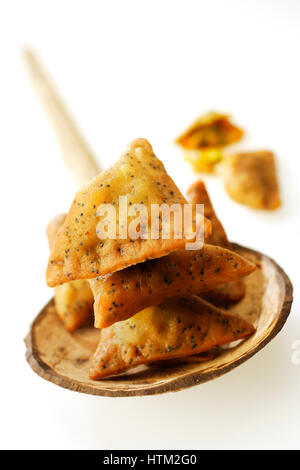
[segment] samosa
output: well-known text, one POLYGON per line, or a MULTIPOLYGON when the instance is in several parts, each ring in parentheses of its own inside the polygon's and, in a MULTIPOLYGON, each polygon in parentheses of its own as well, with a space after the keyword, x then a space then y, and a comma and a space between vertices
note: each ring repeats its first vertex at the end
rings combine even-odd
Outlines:
POLYGON ((228 115, 215 112, 208 112, 200 117, 187 128, 176 140, 176 142, 186 149, 192 150, 196 149, 211 148, 217 148, 232 144, 240 140, 244 133, 241 129, 231 123, 228 115))
MULTIPOLYGON (((212 222, 212 233, 206 237, 205 242, 208 243, 230 249, 230 242, 229 242, 224 228, 217 216, 215 212, 209 196, 203 181, 199 180, 190 186, 187 192, 187 198, 189 202, 196 204, 204 204, 204 215, 212 222)), ((200 296, 214 304, 222 306, 230 306, 231 304, 239 302, 244 297, 246 292, 245 285, 242 279, 238 279, 238 280, 226 283, 227 284, 217 286, 209 292, 202 293, 200 296)))
POLYGON ((269 151, 258 151, 254 152, 246 152, 226 156, 218 168, 218 172, 221 176, 226 191, 231 198, 240 203, 255 209, 260 209, 273 210, 278 208, 281 204, 274 154, 269 151))
POLYGON ((196 172, 213 172, 215 165, 221 161, 223 157, 223 148, 240 140, 244 133, 241 129, 231 123, 228 115, 222 114, 215 112, 209 112, 199 117, 195 122, 190 125, 188 129, 179 136, 176 141, 184 150, 184 157, 192 166, 196 172))
POLYGON ((225 248, 229 248, 230 246, 225 230, 222 224, 218 218, 216 214, 205 186, 204 181, 198 180, 189 187, 186 194, 187 199, 190 203, 197 204, 204 204, 204 216, 211 221, 212 226, 212 230, 210 235, 205 238, 205 243, 220 246, 225 248))
MULTIPOLYGON (((77 280, 68 282, 54 288, 54 300, 56 312, 62 321, 67 330, 73 331, 82 325, 93 312, 93 308, 94 298, 88 281, 84 280, 77 280)), ((50 221, 46 229, 50 250, 53 246, 56 238, 57 232, 63 223, 66 217, 66 214, 59 214, 50 221)))
POLYGON ((149 364, 157 361, 175 359, 198 354, 216 347, 248 336, 254 332, 254 326, 240 318, 227 314, 196 296, 183 299, 167 301, 158 306, 145 309, 132 317, 122 322, 118 322, 108 328, 101 330, 99 343, 93 359, 90 375, 91 379, 99 379, 124 372, 132 367, 143 364, 149 364))
MULTIPOLYGON (((118 162, 95 178, 77 193, 64 223, 58 232, 55 245, 50 255, 46 276, 48 285, 52 287, 71 280, 82 279, 93 279, 100 275, 104 275, 150 259, 161 257, 184 247, 192 232, 192 223, 188 236, 183 230, 181 234, 172 217, 170 220, 170 233, 169 237, 164 237, 162 227, 164 220, 158 218, 159 230, 156 238, 146 236, 152 226, 151 209, 152 204, 172 206, 174 203, 184 210, 184 206, 187 202, 173 181, 167 173, 162 163, 154 154, 150 143, 144 139, 137 139, 130 144, 118 162), (139 224, 140 237, 134 238, 126 231, 136 215, 135 208, 142 206, 147 210, 148 218, 139 224), (104 204, 115 217, 116 227, 108 223, 107 231, 112 230, 107 237, 99 230, 100 216, 99 211, 104 204)), ((209 232, 211 224, 206 220, 203 229, 209 232)))
POLYGON ((237 279, 250 273, 255 269, 255 265, 236 253, 221 247, 205 244, 201 250, 188 251, 184 250, 175 252, 165 257, 147 261, 103 277, 99 277, 91 281, 91 285, 95 299, 94 307, 96 327, 104 328, 111 325, 115 322, 123 320, 148 307, 159 304, 166 299, 176 297, 182 297, 207 291, 218 285, 223 284, 228 281, 237 279))

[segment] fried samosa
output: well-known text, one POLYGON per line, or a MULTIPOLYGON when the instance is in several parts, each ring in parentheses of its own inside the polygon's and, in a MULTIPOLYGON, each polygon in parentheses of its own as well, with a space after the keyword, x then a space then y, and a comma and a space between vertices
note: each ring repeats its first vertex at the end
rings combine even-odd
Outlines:
POLYGON ((159 304, 166 299, 176 297, 182 297, 207 291, 218 285, 222 284, 228 281, 237 279, 250 273, 255 269, 255 265, 236 253, 221 247, 205 244, 201 250, 189 251, 185 250, 172 253, 165 257, 147 261, 101 278, 99 277, 90 281, 95 300, 94 306, 95 320, 95 328, 105 328, 118 321, 124 320, 145 308, 159 304))
POLYGON ((216 164, 222 160, 222 151, 223 147, 236 142, 241 139, 243 135, 243 131, 239 128, 233 125, 229 120, 229 116, 215 112, 211 112, 202 116, 193 123, 182 135, 177 138, 176 142, 183 147, 185 160, 188 161, 196 172, 212 172, 216 164))
POLYGON ((191 124, 175 141, 185 149, 194 150, 194 149, 213 148, 217 148, 232 144, 240 140, 244 134, 241 129, 231 123, 228 115, 215 112, 209 112, 199 117, 193 124, 191 124))
POLYGON ((55 308, 59 316, 67 330, 73 331, 83 325, 88 318, 92 316, 93 312, 93 308, 94 298, 88 281, 84 280, 77 280, 68 282, 54 288, 54 292, 55 308))
POLYGON ((232 199, 240 203, 255 209, 260 209, 273 210, 278 208, 281 204, 274 156, 272 152, 266 151, 258 151, 256 152, 240 153, 227 156, 218 167, 218 172, 223 180, 225 190, 232 199))
POLYGON ((193 296, 185 299, 167 301, 159 306, 147 308, 125 321, 116 323, 111 327, 101 330, 99 343, 93 359, 90 375, 90 379, 99 379, 124 372, 134 366, 189 356, 207 351, 213 348, 248 336, 254 332, 254 327, 249 323, 237 317, 227 314, 197 297, 193 296))
POLYGON ((229 248, 229 242, 225 231, 220 221, 217 217, 203 181, 199 180, 190 186, 188 190, 186 195, 187 199, 190 203, 197 204, 204 204, 204 216, 211 221, 212 227, 212 233, 205 238, 205 243, 220 246, 225 248, 229 248))
MULTIPOLYGON (((73 331, 82 325, 93 312, 93 308, 94 298, 88 281, 84 280, 77 280, 68 282, 54 288, 54 300, 56 312, 62 321, 67 330, 73 331)), ((53 246, 56 238, 57 232, 63 223, 66 217, 66 214, 59 214, 50 221, 46 229, 50 250, 53 246)))
MULTIPOLYGON (((99 175, 77 193, 64 223, 58 233, 55 245, 50 255, 46 276, 47 282, 50 287, 54 287, 64 282, 77 279, 90 279, 113 272, 146 260, 163 256, 184 247, 187 241, 184 235, 180 238, 176 238, 178 234, 172 217, 171 221, 170 235, 167 239, 162 236, 162 232, 158 232, 158 239, 140 237, 134 240, 127 234, 127 228, 135 214, 130 217, 130 211, 138 205, 142 205, 147 209, 148 221, 143 227, 144 233, 151 227, 151 204, 165 204, 170 205, 179 204, 181 208, 187 202, 167 173, 162 163, 154 154, 150 143, 144 139, 137 139, 130 144, 118 162, 110 168, 99 175), (111 211, 115 207, 116 235, 101 239, 98 228, 99 218, 98 208, 103 204, 109 204, 111 211), (125 212, 119 207, 120 201, 120 196, 126 196, 125 207, 129 214, 126 219, 120 214, 125 212)), ((205 229, 210 232, 211 224, 206 219, 205 229)))
MULTIPOLYGON (((196 204, 204 204, 204 215, 212 222, 212 233, 206 238, 205 242, 215 245, 221 246, 225 248, 231 248, 225 231, 221 223, 217 217, 206 189, 204 182, 199 180, 190 186, 187 192, 187 198, 189 202, 196 204)), ((244 283, 242 278, 216 287, 210 291, 201 294, 201 297, 216 305, 227 307, 234 303, 241 301, 244 296, 246 291, 244 283)))

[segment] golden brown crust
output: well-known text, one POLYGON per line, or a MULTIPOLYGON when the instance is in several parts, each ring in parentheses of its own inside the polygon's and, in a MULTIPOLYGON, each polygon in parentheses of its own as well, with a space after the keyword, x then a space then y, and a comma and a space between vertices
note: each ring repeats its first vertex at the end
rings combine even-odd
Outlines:
POLYGON ((268 151, 259 151, 255 152, 241 153, 232 155, 228 155, 219 166, 218 170, 223 180, 227 192, 231 198, 238 202, 249 206, 255 209, 262 209, 273 210, 278 208, 281 204, 279 192, 279 187, 277 179, 275 161, 273 153, 268 151))
MULTIPOLYGON (((190 186, 187 192, 187 198, 189 202, 197 204, 204 204, 204 215, 212 222, 212 233, 207 237, 205 241, 213 245, 218 245, 226 248, 230 248, 230 244, 223 226, 217 217, 203 181, 199 180, 190 186)), ((216 287, 210 291, 202 293, 201 297, 216 305, 226 307, 234 303, 241 301, 245 294, 245 287, 242 279, 236 280, 216 287)))
POLYGON ((217 245, 225 248, 229 248, 229 243, 227 238, 226 233, 220 221, 217 217, 203 181, 199 180, 190 186, 187 192, 187 199, 190 203, 197 204, 204 204, 204 216, 211 221, 212 225, 212 233, 206 237, 205 242, 212 245, 217 245))
POLYGON ((241 319, 225 313, 199 298, 194 296, 189 298, 164 302, 159 306, 146 309, 127 320, 119 322, 108 328, 101 330, 99 344, 94 356, 92 367, 90 371, 90 378, 97 379, 121 373, 135 366, 167 359, 173 359, 189 356, 207 351, 219 345, 225 344, 248 336, 254 332, 254 327, 249 323, 241 319))
POLYGON ((207 292, 201 293, 201 297, 215 305, 222 307, 226 307, 239 302, 244 298, 246 291, 245 285, 242 279, 238 279, 238 280, 226 283, 222 285, 218 286, 211 290, 207 292))
MULTIPOLYGON (((118 221, 119 205, 119 196, 128 196, 128 206, 142 203, 149 210, 148 226, 152 225, 150 205, 166 203, 170 205, 177 203, 182 206, 187 202, 173 181, 168 175, 161 161, 154 155, 151 145, 144 138, 132 142, 118 162, 113 166, 99 175, 77 193, 64 223, 59 231, 55 245, 50 256, 46 275, 48 286, 54 287, 64 282, 77 279, 90 279, 113 272, 149 259, 163 256, 184 247, 186 240, 174 238, 174 227, 171 226, 171 235, 169 239, 163 239, 160 232, 159 239, 142 240, 122 239, 99 239, 96 230, 99 219, 96 212, 100 204, 109 203, 115 207, 118 221)), ((210 230, 210 222, 206 220, 206 229, 210 230)))
POLYGON ((80 327, 93 313, 94 297, 88 281, 84 280, 79 280, 75 281, 71 281, 54 288, 54 294, 55 308, 59 317, 63 322, 67 330, 73 331, 80 327))
MULTIPOLYGON (((79 280, 62 284, 54 289, 54 299, 56 312, 62 321, 67 330, 73 331, 82 325, 93 312, 94 297, 89 284, 87 280, 79 280)), ((46 229, 50 250, 54 246, 58 230, 64 222, 67 214, 59 214, 50 220, 46 229)))
POLYGON ((50 251, 53 249, 56 241, 57 233, 59 229, 63 224, 66 218, 67 214, 66 213, 62 213, 53 217, 49 222, 46 228, 46 232, 50 251))
POLYGON ((191 251, 183 251, 175 252, 165 257, 148 261, 114 273, 103 278, 97 278, 91 281, 91 285, 95 299, 94 309, 95 315, 95 326, 99 328, 105 328, 118 321, 124 320, 145 308, 158 304, 168 298, 177 297, 182 297, 210 290, 215 286, 231 280, 237 279, 250 273, 255 269, 255 265, 239 255, 224 248, 204 244, 203 250, 191 251))

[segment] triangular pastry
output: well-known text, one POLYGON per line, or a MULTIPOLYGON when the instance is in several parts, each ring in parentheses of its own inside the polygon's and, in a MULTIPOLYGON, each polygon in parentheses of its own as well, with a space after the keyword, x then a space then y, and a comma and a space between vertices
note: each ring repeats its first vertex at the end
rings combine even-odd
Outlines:
POLYGON ((211 234, 206 237, 205 242, 209 244, 221 246, 228 249, 230 245, 225 231, 223 226, 217 216, 215 212, 209 196, 203 181, 198 180, 189 187, 186 194, 187 199, 190 203, 197 204, 204 204, 204 216, 211 221, 212 226, 212 230, 211 234))
POLYGON ((281 204, 274 156, 272 152, 266 151, 257 151, 255 152, 246 152, 226 156, 218 168, 218 172, 221 176, 226 191, 233 200, 251 207, 255 209, 262 209, 273 210, 278 208, 281 204))
MULTIPOLYGON (((73 331, 82 325, 93 312, 93 308, 94 298, 88 281, 84 280, 77 280, 68 282, 54 288, 54 302, 56 311, 67 330, 73 331)), ((46 230, 50 249, 54 245, 57 233, 58 230, 63 223, 66 217, 66 214, 59 214, 50 221, 46 230)))
POLYGON ((226 313, 195 296, 184 299, 167 301, 159 306, 147 308, 125 321, 116 323, 111 327, 101 330, 99 343, 93 359, 92 367, 90 371, 90 378, 99 379, 121 373, 136 365, 147 364, 162 360, 168 360, 198 354, 216 347, 248 336, 254 332, 254 328, 250 323, 226 313))
POLYGON ((254 271, 255 265, 236 253, 221 247, 205 244, 201 250, 189 251, 184 250, 175 252, 165 257, 147 261, 101 278, 99 277, 91 281, 91 285, 95 299, 94 309, 95 317, 95 327, 104 328, 118 321, 124 320, 143 309, 160 303, 168 298, 185 296, 207 291, 220 284, 237 279, 254 271))
MULTIPOLYGON (((163 256, 184 247, 187 241, 184 231, 181 238, 177 238, 178 230, 171 216, 170 235, 167 239, 160 230, 157 239, 153 239, 150 232, 151 222, 151 204, 164 204, 170 206, 177 203, 184 211, 184 206, 187 202, 173 181, 167 173, 162 163, 154 154, 151 146, 146 139, 137 139, 130 144, 117 163, 96 177, 87 185, 82 188, 76 195, 66 219, 58 233, 55 245, 50 255, 46 276, 48 285, 52 287, 71 280, 82 279, 90 279, 113 272, 146 260, 163 256), (110 210, 115 214, 117 223, 115 233, 110 233, 108 238, 104 238, 103 232, 99 236, 99 207, 110 205, 110 210), (139 224, 144 236, 149 229, 148 239, 139 238, 135 239, 129 234, 130 225, 135 219, 136 214, 135 209, 137 205, 141 205, 148 210, 148 223, 139 224), (120 205, 127 210, 126 214, 134 214, 123 218, 124 210, 119 210, 120 205)), ((211 226, 210 222, 206 220, 205 228, 208 232, 211 226)), ((161 229, 164 220, 157 217, 161 229)))

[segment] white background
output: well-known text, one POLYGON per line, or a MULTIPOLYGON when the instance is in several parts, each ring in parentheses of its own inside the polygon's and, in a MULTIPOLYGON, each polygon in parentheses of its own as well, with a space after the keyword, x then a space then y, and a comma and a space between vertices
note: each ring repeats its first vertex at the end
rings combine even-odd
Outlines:
POLYGON ((299 448, 300 426, 300 365, 292 364, 293 342, 300 339, 299 302, 299 172, 300 168, 299 91, 300 2, 291 0, 129 1, 0 1, 0 58, 1 252, 1 382, 0 447, 5 448, 159 449, 299 448), (51 290, 46 286, 44 275, 48 254, 45 227, 50 217, 68 209, 76 188, 63 166, 57 143, 24 71, 20 53, 25 44, 33 46, 42 57, 104 168, 115 161, 127 143, 137 137, 147 137, 182 191, 197 177, 182 160, 180 150, 172 143, 176 135, 200 113, 212 109, 229 112, 249 134, 242 147, 246 149, 269 148, 276 153, 284 207, 273 213, 259 212, 237 205, 225 194, 218 179, 209 176, 207 183, 217 212, 231 239, 266 253, 282 265, 293 281, 295 297, 291 316, 281 333, 263 350, 243 365, 219 379, 178 393, 142 398, 107 398, 87 396, 65 390, 43 380, 33 373, 25 361, 23 340, 34 317, 51 296, 51 290))

